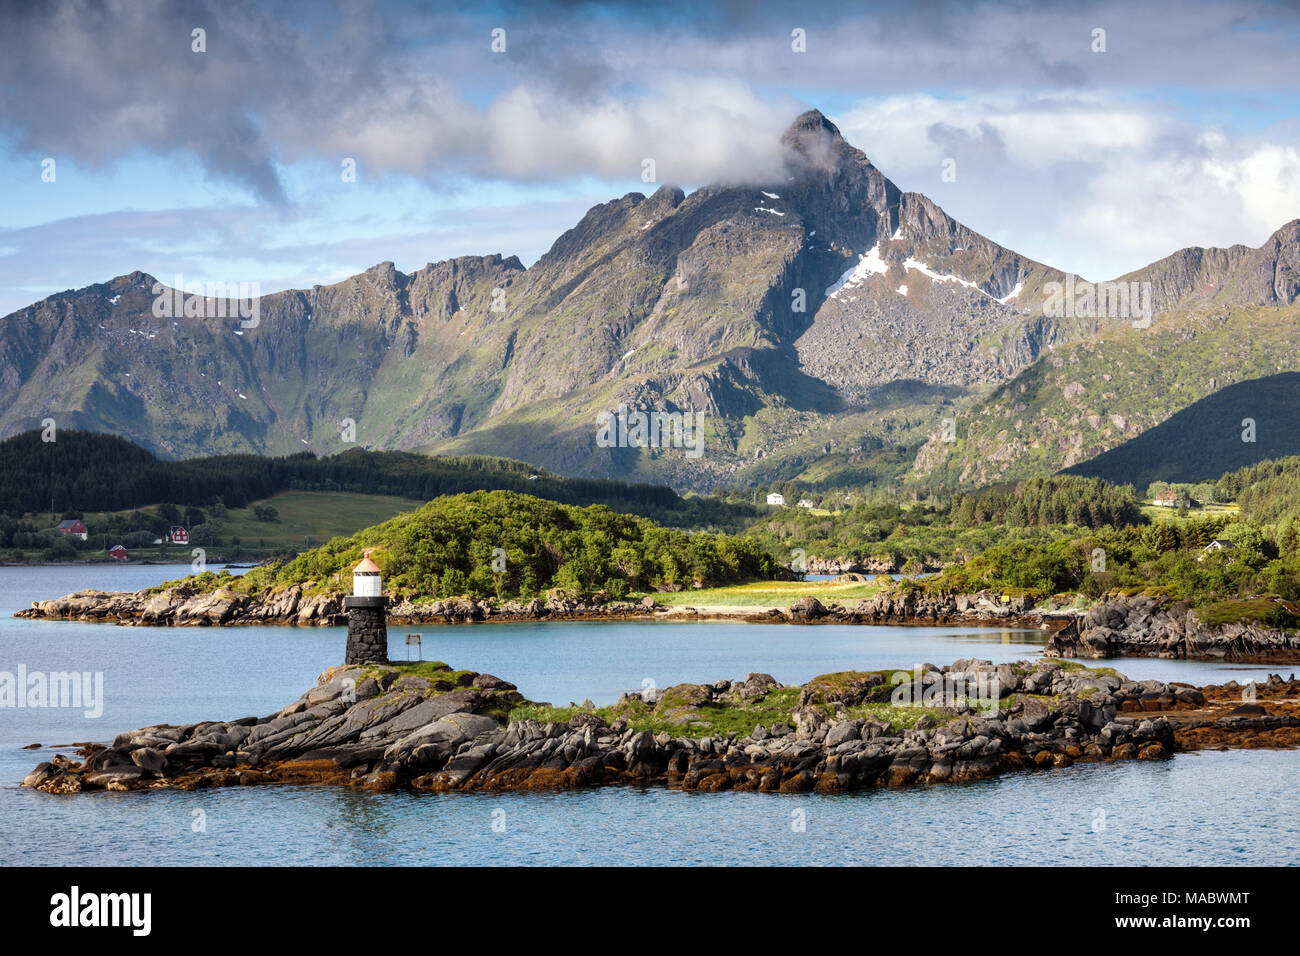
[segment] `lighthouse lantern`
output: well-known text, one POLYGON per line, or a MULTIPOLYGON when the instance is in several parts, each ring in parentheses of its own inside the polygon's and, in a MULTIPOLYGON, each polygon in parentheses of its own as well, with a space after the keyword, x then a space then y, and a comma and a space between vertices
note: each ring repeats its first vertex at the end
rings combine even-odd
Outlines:
POLYGON ((380 597, 382 593, 382 582, 379 568, 370 558, 371 551, 367 549, 363 554, 363 559, 353 570, 353 595, 361 597, 380 597))

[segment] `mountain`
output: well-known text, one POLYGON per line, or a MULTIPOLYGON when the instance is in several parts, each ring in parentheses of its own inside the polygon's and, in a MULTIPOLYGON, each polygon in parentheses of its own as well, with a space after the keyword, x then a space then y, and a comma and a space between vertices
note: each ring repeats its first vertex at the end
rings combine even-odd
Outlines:
MULTIPOLYGON (((957 418, 1061 348, 1106 337, 1111 321, 1048 314, 1053 285, 1069 281, 1065 274, 1000 246, 956 221, 925 196, 901 191, 816 110, 800 115, 782 137, 786 169, 781 183, 633 193, 594 207, 532 266, 502 255, 450 259, 404 275, 387 262, 337 284, 260 297, 255 326, 239 320, 220 298, 206 300, 202 315, 155 316, 155 280, 141 272, 49 298, 0 320, 0 437, 55 419, 60 426, 115 432, 167 458, 234 452, 342 451, 348 438, 367 448, 502 455, 571 475, 665 481, 679 488, 707 489, 723 482, 796 478, 826 484, 892 479, 926 462, 915 457, 943 417, 957 418), (596 416, 620 407, 705 415, 703 455, 679 449, 601 447, 596 416)), ((1272 273, 1260 250, 1185 251, 1147 268, 1164 301, 1233 306, 1294 298, 1296 241, 1281 235, 1272 273)))
POLYGON ((1293 434, 1295 400, 1284 393, 1292 379, 1282 374, 1300 369, 1300 219, 1283 226, 1258 248, 1186 249, 1114 281, 1151 283, 1154 321, 1149 328, 1107 318, 1101 331, 1086 339, 1051 347, 1038 361, 961 412, 952 441, 935 428, 915 459, 910 478, 931 485, 981 484, 1066 470, 1144 486, 1151 480, 1189 480, 1191 474, 1212 478, 1242 465, 1298 450, 1293 434), (1260 437, 1253 443, 1240 441, 1243 417, 1257 420, 1260 437))
POLYGON ((353 420, 357 442, 369 447, 503 454, 578 475, 663 477, 685 487, 705 487, 781 460, 776 470, 797 471, 833 451, 847 458, 881 453, 895 436, 933 420, 924 407, 994 385, 1032 361, 1046 344, 1073 338, 1078 330, 1035 314, 1042 286, 1062 274, 1003 248, 956 222, 924 196, 899 190, 815 110, 799 117, 784 135, 786 181, 761 188, 710 186, 690 194, 666 185, 648 197, 636 193, 596 206, 529 269, 511 256, 468 257, 432 264, 407 276, 387 262, 334 285, 261 297, 256 328, 229 317, 153 315, 155 280, 141 272, 49 298, 5 318, 0 326, 0 385, 6 397, 0 435, 14 434, 53 416, 61 426, 115 432, 169 457, 242 451, 341 450, 340 421, 353 420), (706 413, 706 453, 695 460, 678 451, 602 448, 595 445, 597 413, 619 406, 706 413))
POLYGON ((1198 304, 1243 305, 1289 305, 1300 299, 1300 218, 1281 227, 1257 250, 1239 244, 1226 249, 1189 247, 1115 281, 1150 281, 1153 288, 1153 304, 1156 311, 1165 312, 1198 304))
POLYGON ((1300 373, 1290 372, 1235 383, 1185 407, 1149 430, 1089 460, 1066 469, 1069 473, 1102 478, 1115 483, 1131 483, 1142 489, 1155 481, 1200 482, 1215 480, 1226 473, 1260 461, 1300 454, 1300 433, 1293 425, 1300 420, 1300 373))

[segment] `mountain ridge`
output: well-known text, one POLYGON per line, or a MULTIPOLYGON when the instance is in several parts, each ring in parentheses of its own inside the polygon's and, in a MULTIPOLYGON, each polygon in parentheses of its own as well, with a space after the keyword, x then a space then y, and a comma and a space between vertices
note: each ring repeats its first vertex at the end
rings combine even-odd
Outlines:
MULTIPOLYGON (((527 269, 514 255, 461 256, 403 274, 387 261, 339 282, 262 295, 253 328, 226 317, 154 317, 152 278, 140 272, 46 298, 0 320, 0 389, 12 399, 0 417, 0 438, 39 425, 42 420, 121 434, 163 456, 343 450, 349 432, 362 447, 505 455, 577 476, 666 481, 681 489, 799 474, 827 459, 846 469, 860 463, 868 480, 897 477, 871 472, 873 454, 888 446, 919 447, 953 408, 982 400, 1052 349, 1101 335, 1105 319, 1047 315, 1048 289, 1068 275, 999 245, 954 219, 923 194, 902 191, 815 109, 799 116, 782 137, 787 158, 785 183, 750 186, 705 186, 689 194, 670 184, 596 204, 527 269), (596 447, 596 413, 620 406, 707 414, 707 454, 695 462, 670 449, 596 447)), ((1296 298, 1295 229, 1273 250, 1183 250, 1130 275, 1158 286, 1160 302, 1203 301, 1206 284, 1227 284, 1219 298, 1296 298)))

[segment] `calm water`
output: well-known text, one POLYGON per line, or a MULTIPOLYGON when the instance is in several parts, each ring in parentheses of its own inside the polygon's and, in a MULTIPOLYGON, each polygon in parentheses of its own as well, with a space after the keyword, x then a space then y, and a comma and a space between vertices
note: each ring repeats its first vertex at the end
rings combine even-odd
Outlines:
MULTIPOLYGON (((12 619, 28 602, 88 587, 135 589, 185 574, 189 567, 121 566, 108 568, 0 568, 0 671, 102 671, 105 703, 98 719, 67 709, 0 709, 0 863, 369 864, 476 863, 1174 863, 1295 863, 1300 857, 1299 803, 1291 783, 1300 769, 1298 752, 1250 752, 1183 755, 1166 764, 1082 765, 1048 774, 1014 775, 976 784, 828 797, 687 793, 613 788, 584 793, 427 795, 358 793, 341 789, 289 787, 57 797, 21 790, 16 784, 51 750, 23 751, 23 745, 110 739, 120 731, 154 723, 270 714, 297 696, 343 654, 342 628, 135 628, 12 619)), ((423 633, 423 656, 508 678, 533 700, 607 702, 650 679, 658 685, 736 677, 762 670, 789 684, 833 670, 939 664, 970 656, 1006 661, 1035 657, 1045 638, 1040 632, 834 626, 621 623, 394 628, 390 657, 405 658, 407 630, 423 633)), ((1125 659, 1114 663, 1129 676, 1207 682, 1265 676, 1268 668, 1125 659)))

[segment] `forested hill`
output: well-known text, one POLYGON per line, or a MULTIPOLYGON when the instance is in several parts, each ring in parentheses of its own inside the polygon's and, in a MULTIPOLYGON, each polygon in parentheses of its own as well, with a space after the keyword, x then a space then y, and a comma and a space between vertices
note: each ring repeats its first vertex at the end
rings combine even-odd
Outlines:
POLYGON ((639 514, 671 525, 738 527, 757 513, 752 507, 703 498, 684 498, 666 486, 599 479, 573 479, 551 474, 519 461, 483 456, 432 456, 403 452, 375 452, 357 448, 319 459, 309 452, 283 457, 231 455, 166 462, 120 436, 61 429, 49 443, 35 429, 0 442, 0 508, 10 515, 49 511, 114 511, 165 502, 203 507, 220 501, 233 509, 288 489, 341 491, 428 500, 439 496, 482 490, 511 490, 570 505, 603 504, 618 512, 639 514))
POLYGON ((264 565, 239 578, 225 578, 208 572, 188 580, 203 589, 224 585, 247 593, 264 588, 294 585, 343 591, 350 585, 350 571, 367 548, 383 570, 385 591, 394 599, 447 598, 467 593, 504 598, 540 596, 553 586, 580 593, 602 589, 619 599, 634 591, 680 589, 790 576, 758 542, 748 538, 671 530, 643 518, 618 514, 602 506, 572 507, 526 495, 492 491, 437 498, 415 511, 307 551, 285 564, 264 565))
POLYGON ((1290 456, 1255 464, 1225 475, 1216 482, 1215 491, 1217 499, 1226 501, 1233 500, 1237 501, 1244 516, 1259 523, 1281 525, 1288 522, 1300 522, 1300 456, 1290 456))
POLYGON ((1184 482, 1212 481, 1229 471, 1244 468, 1261 461, 1295 455, 1300 449, 1300 432, 1294 425, 1300 418, 1300 372, 1285 372, 1233 384, 1193 403, 1138 436, 1091 459, 1068 468, 1067 473, 1100 477, 1112 482, 1128 481, 1142 488, 1155 481, 1184 482))

